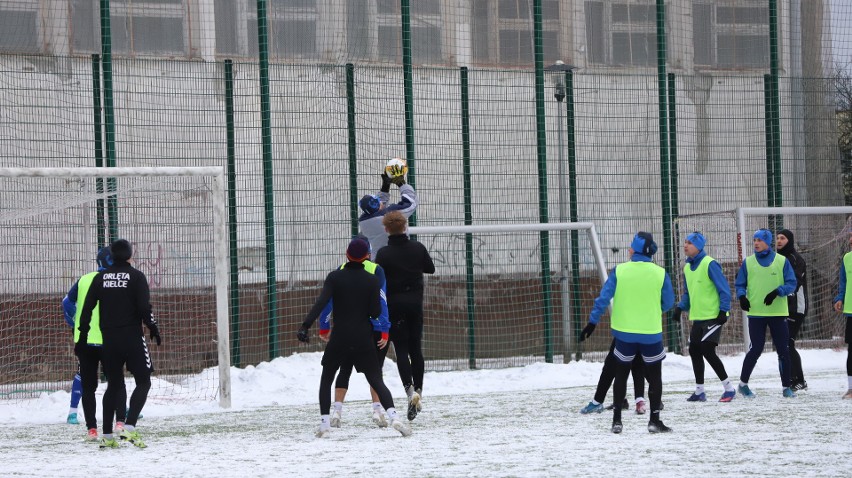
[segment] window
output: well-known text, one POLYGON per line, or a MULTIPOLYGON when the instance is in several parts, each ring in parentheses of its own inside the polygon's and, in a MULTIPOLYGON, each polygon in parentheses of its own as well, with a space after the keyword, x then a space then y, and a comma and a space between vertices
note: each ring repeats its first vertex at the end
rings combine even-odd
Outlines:
MULTIPOLYGON (((189 50, 189 40, 185 0, 111 0, 110 5, 110 24, 112 52, 119 55, 186 55, 189 50)), ((73 0, 71 4, 71 41, 74 52, 94 52, 100 50, 100 8, 98 0, 73 0)))
MULTIPOLYGON (((533 0, 473 0, 471 5, 472 9, 471 49, 473 62, 480 64, 498 64, 508 66, 530 65, 534 60, 533 25, 533 0)), ((556 0, 542 0, 543 57, 546 64, 562 58, 560 43, 560 2, 556 0)))
MULTIPOLYGON (((292 59, 318 59, 317 37, 319 33, 317 27, 318 15, 317 11, 316 0, 268 0, 267 6, 268 38, 270 56, 279 58, 292 59)), ((249 56, 258 56, 257 17, 256 7, 254 0, 248 0, 247 9, 249 13, 246 18, 249 56)))
POLYGON ((38 5, 33 2, 14 2, 0 1, 0 51, 16 53, 36 53, 40 52, 39 28, 40 22, 38 15, 38 5))
MULTIPOLYGON (((412 62, 417 64, 432 63, 443 63, 442 20, 439 0, 419 0, 411 2, 410 8, 411 18, 411 34, 412 62)), ((400 2, 396 0, 376 0, 376 28, 377 54, 379 59, 398 63, 402 61, 402 47, 400 2)))
POLYGON ((715 3, 694 3, 693 8, 693 31, 694 63, 698 66, 729 68, 765 68, 769 66, 769 17, 768 6, 765 2, 721 0, 715 3))
POLYGON ((649 0, 642 0, 633 3, 600 1, 586 1, 584 5, 586 33, 586 51, 588 63, 613 66, 654 66, 657 60, 656 29, 656 5, 649 0))

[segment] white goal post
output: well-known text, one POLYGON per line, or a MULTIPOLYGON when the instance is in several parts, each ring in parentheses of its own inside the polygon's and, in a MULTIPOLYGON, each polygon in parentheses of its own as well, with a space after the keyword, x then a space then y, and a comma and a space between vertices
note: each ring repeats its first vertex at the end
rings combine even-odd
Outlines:
MULTIPOLYGON (((122 201, 124 209, 115 213, 117 226, 130 233, 126 238, 134 243, 142 233, 160 238, 155 248, 182 247, 181 241, 193 243, 175 254, 183 264, 201 260, 192 256, 193 250, 204 250, 204 271, 195 271, 186 266, 162 281, 177 284, 169 288, 164 284, 162 294, 174 299, 175 308, 182 307, 177 313, 203 316, 196 330, 211 337, 205 340, 204 350, 190 342, 196 338, 164 335, 164 349, 184 347, 194 360, 203 355, 201 363, 218 364, 218 402, 223 409, 231 406, 229 317, 228 294, 229 272, 225 174, 223 167, 83 167, 79 168, 0 168, 0 226, 20 232, 6 232, 4 246, 8 251, 0 260, 1 271, 19 282, 4 282, 5 318, 10 318, 18 333, 29 333, 39 341, 55 340, 48 345, 58 350, 50 355, 67 360, 67 334, 63 331, 59 345, 54 344, 59 339, 38 337, 40 329, 29 329, 33 315, 27 310, 53 300, 58 290, 67 290, 82 270, 93 270, 96 245, 91 236, 94 204, 99 201, 122 201), (62 252, 49 251, 52 255, 67 254, 60 265, 52 263, 57 272, 50 283, 34 281, 28 285, 22 279, 32 276, 32 261, 22 264, 14 255, 24 253, 36 255, 43 252, 28 250, 58 243, 62 252), (215 313, 215 335, 207 329, 215 313), (10 304, 15 306, 18 317, 11 317, 10 304), (192 299, 192 293, 204 294, 202 299, 192 299), (199 313, 200 306, 192 301, 204 302, 204 310, 199 313), (216 340, 215 351, 210 343, 216 340)), ((58 382, 57 374, 35 373, 31 363, 20 365, 22 379, 7 377, 5 383, 48 375, 53 383, 58 382)), ((188 366, 175 372, 174 389, 183 390, 188 387, 182 375, 196 369, 188 366)), ((135 245, 134 259, 144 254, 135 245)), ((163 323, 165 330, 182 325, 163 323)), ((152 267, 153 259, 139 268, 152 267)), ((161 266, 158 273, 172 273, 161 266)), ((150 282, 159 278, 146 273, 150 282)), ((11 347, 22 347, 18 342, 11 347)))

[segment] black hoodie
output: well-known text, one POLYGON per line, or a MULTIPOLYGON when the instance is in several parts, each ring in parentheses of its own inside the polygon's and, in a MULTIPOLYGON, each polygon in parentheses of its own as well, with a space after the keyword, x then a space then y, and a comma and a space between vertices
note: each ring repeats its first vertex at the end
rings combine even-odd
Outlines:
POLYGON ((807 268, 805 260, 798 252, 795 248, 795 241, 793 233, 790 230, 784 229, 777 233, 783 235, 789 240, 784 248, 778 248, 777 252, 783 256, 790 262, 797 280, 797 287, 794 293, 788 297, 788 307, 790 315, 805 315, 807 312, 807 278, 806 274, 807 268))

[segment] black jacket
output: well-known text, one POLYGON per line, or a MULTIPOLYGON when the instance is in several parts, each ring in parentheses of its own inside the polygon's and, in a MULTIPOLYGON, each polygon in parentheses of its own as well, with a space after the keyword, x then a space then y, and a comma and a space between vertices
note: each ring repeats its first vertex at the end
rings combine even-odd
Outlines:
POLYGON ((777 252, 783 256, 790 262, 797 280, 797 286, 793 294, 788 297, 788 308, 790 316, 803 316, 807 314, 808 305, 807 300, 807 266, 805 260, 798 252, 795 247, 795 240, 792 233, 788 230, 784 230, 779 232, 787 237, 788 242, 784 248, 779 248, 777 252))
POLYGON ((334 328, 330 340, 330 345, 342 341, 350 345, 361 345, 374 348, 371 317, 378 317, 381 312, 380 299, 380 283, 377 276, 366 271, 362 263, 348 262, 343 268, 332 271, 327 275, 320 295, 303 321, 303 326, 310 328, 330 299, 333 300, 333 312, 334 328))
POLYGON ((114 334, 127 332, 141 335, 143 322, 149 329, 158 327, 152 315, 152 307, 150 301, 150 292, 146 275, 126 262, 117 262, 97 274, 89 288, 80 317, 80 338, 87 336, 94 307, 99 304, 100 327, 105 339, 114 334))
POLYGON ((389 235, 388 245, 378 251, 374 261, 385 269, 388 303, 404 301, 409 302, 422 302, 424 285, 423 274, 433 274, 435 270, 434 263, 425 246, 417 241, 410 239, 406 234, 389 235))

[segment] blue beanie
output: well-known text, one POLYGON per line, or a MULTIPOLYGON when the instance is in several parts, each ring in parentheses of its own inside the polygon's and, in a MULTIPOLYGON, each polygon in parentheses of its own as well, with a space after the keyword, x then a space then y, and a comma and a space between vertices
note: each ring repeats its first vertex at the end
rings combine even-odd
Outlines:
POLYGON ((641 254, 650 257, 657 251, 657 245, 654 241, 651 233, 639 231, 634 237, 630 247, 634 250, 635 253, 641 254))
POLYGON ((110 248, 108 247, 101 247, 98 252, 96 259, 99 269, 104 269, 108 267, 113 265, 113 260, 110 248))
POLYGON ((699 232, 696 231, 689 234, 686 238, 686 240, 693 244, 699 251, 703 250, 706 244, 706 238, 699 232))
POLYGON ((760 240, 767 244, 771 249, 773 242, 773 233, 767 229, 758 229, 754 234, 753 238, 760 240))
POLYGON ((372 195, 366 195, 361 198, 359 202, 359 207, 365 212, 363 213, 372 214, 378 211, 380 207, 380 201, 378 196, 372 195))

